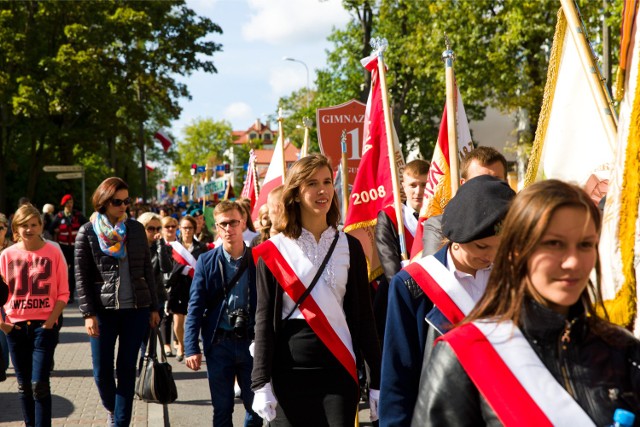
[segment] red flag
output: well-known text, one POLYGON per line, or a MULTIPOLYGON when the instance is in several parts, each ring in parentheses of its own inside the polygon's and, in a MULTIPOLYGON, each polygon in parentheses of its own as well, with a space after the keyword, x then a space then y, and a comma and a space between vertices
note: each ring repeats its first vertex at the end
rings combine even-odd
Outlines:
POLYGON ((152 171, 156 170, 154 169, 156 168, 152 166, 147 163, 145 166, 147 170, 152 171))
MULTIPOLYGON (((423 247, 422 243, 423 231, 422 223, 428 218, 442 214, 446 205, 451 197, 451 184, 448 136, 447 108, 445 104, 437 141, 431 163, 417 230, 411 250, 410 259, 421 257, 423 247)), ((466 114, 459 91, 456 84, 456 121, 458 141, 458 155, 459 159, 474 148, 471 137, 466 114)))
POLYGON ((255 206, 258 192, 257 186, 256 165, 255 167, 256 158, 255 154, 253 150, 251 150, 249 159, 246 179, 242 190, 241 197, 245 198, 250 200, 250 208, 252 212, 255 206))
POLYGON ((167 152, 173 143, 173 142, 169 136, 162 130, 158 130, 154 135, 154 139, 155 137, 161 144, 165 152, 167 152))
MULTIPOLYGON (((376 224, 378 212, 388 205, 393 204, 394 200, 392 180, 388 150, 381 87, 378 69, 378 57, 374 55, 360 61, 371 73, 371 89, 365 111, 362 156, 349 199, 349 206, 343 229, 359 239, 369 262, 369 279, 373 280, 382 273, 382 270, 375 245, 373 228, 376 224)), ((397 164, 404 166, 402 155, 396 145, 395 150, 397 164)), ((393 132, 394 142, 398 138, 393 132)))

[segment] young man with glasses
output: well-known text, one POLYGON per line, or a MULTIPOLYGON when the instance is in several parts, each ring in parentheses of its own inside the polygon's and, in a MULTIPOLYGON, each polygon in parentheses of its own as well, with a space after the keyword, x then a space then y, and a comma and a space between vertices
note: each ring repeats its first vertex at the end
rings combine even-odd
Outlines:
POLYGON ((250 388, 253 360, 249 348, 254 336, 256 298, 255 269, 250 248, 245 245, 242 235, 244 224, 241 208, 236 202, 222 201, 215 207, 214 214, 216 225, 222 244, 198 259, 192 284, 185 330, 185 350, 187 367, 196 371, 201 368, 202 350, 207 360, 207 371, 213 407, 213 426, 232 426, 232 415, 234 407, 234 381, 237 376, 242 399, 247 412, 244 425, 250 427, 262 425, 262 419, 251 409, 254 395, 250 388), (199 345, 199 334, 202 333, 203 349, 199 345))

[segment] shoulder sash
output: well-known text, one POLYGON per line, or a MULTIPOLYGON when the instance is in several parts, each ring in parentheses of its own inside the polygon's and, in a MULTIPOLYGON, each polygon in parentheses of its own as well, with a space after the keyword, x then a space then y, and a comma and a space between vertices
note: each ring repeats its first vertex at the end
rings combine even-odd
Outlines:
POLYGON ((168 242, 172 249, 172 256, 175 261, 182 265, 191 267, 187 274, 192 278, 193 278, 196 265, 196 260, 193 256, 182 244, 177 241, 168 242))
MULTIPOLYGON (((328 286, 315 286, 312 291, 298 308, 311 328, 358 384, 355 356, 351 337, 343 310, 328 286)), ((255 247, 253 253, 256 260, 261 257, 284 291, 294 302, 298 301, 315 276, 317 269, 306 256, 302 255, 299 247, 290 239, 279 233, 267 241, 255 247)), ((318 285, 325 282, 322 276, 318 280, 318 285)))
POLYGON ((542 362, 518 328, 510 321, 498 323, 477 321, 460 327, 439 338, 449 343, 465 371, 504 425, 559 426, 575 425, 580 426, 595 426, 590 417, 561 385, 555 379, 542 362))
POLYGON ((434 304, 452 324, 456 324, 463 320, 466 315, 472 310, 476 303, 469 294, 445 266, 432 255, 421 259, 408 265, 405 270, 416 282, 434 304))

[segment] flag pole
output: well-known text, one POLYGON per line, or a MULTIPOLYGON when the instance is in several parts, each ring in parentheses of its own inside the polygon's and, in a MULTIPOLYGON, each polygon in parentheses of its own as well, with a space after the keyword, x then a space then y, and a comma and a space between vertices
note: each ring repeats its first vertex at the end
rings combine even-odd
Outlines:
POLYGON ((448 131, 448 140, 449 162, 451 189, 451 197, 455 196, 459 186, 458 148, 457 145, 457 108, 455 83, 455 79, 453 67, 453 63, 455 59, 454 53, 451 49, 450 41, 445 34, 446 49, 442 54, 442 58, 445 64, 446 88, 447 127, 448 131))
POLYGON ((583 68, 588 71, 588 78, 590 87, 598 106, 598 110, 606 131, 609 141, 608 141, 614 151, 617 140, 617 120, 608 91, 604 87, 603 80, 586 37, 586 31, 575 4, 574 0, 561 0, 561 5, 578 51, 583 68))
POLYGON ((278 124, 279 138, 281 138, 281 152, 277 154, 282 156, 282 165, 283 169, 282 174, 282 183, 284 184, 286 173, 285 151, 284 146, 285 142, 284 135, 283 125, 282 108, 279 108, 278 115, 278 124))
POLYGON ((348 207, 348 201, 349 197, 348 192, 348 182, 347 157, 346 133, 346 129, 343 129, 341 137, 341 147, 342 151, 341 156, 342 180, 342 198, 343 214, 343 218, 347 219, 346 218, 348 207))
POLYGON ((389 162, 391 174, 394 198, 394 210, 395 208, 398 227, 398 234, 401 252, 402 261, 408 261, 406 243, 404 233, 404 228, 402 210, 402 206, 400 198, 400 189, 397 164, 395 156, 395 147, 388 98, 386 82, 386 73, 383 54, 389 44, 385 38, 372 38, 371 45, 374 49, 378 58, 378 72, 380 80, 381 93, 383 105, 389 162))
POLYGON ((313 123, 312 120, 307 117, 303 117, 302 121, 304 129, 304 141, 301 149, 300 158, 305 157, 309 154, 310 136, 310 129, 313 123))
POLYGON ((255 199, 257 203, 257 201, 259 196, 259 183, 256 164, 256 157, 255 152, 252 148, 250 151, 250 166, 249 164, 250 172, 253 174, 254 184, 255 199))

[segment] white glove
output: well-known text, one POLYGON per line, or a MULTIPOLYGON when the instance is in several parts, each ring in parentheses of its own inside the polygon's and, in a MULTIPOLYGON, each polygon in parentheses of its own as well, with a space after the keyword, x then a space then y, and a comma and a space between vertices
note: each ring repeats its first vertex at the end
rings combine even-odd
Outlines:
POLYGON ((260 389, 255 392, 252 406, 252 410, 258 414, 262 418, 269 422, 273 421, 276 416, 276 411, 277 401, 272 391, 271 384, 267 383, 260 389))
POLYGON ((255 345, 255 341, 252 341, 249 347, 249 351, 252 358, 254 357, 255 345))
POLYGON ((187 265, 186 267, 185 265, 182 271, 182 275, 189 275, 189 273, 192 269, 192 267, 187 265))
POLYGON ((369 392, 370 419, 369 420, 374 421, 378 420, 378 410, 379 398, 380 390, 370 389, 369 392))

